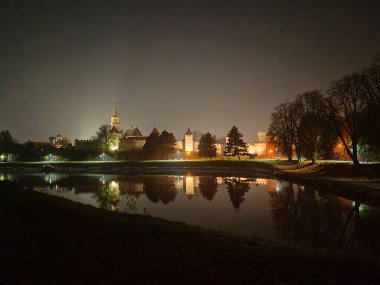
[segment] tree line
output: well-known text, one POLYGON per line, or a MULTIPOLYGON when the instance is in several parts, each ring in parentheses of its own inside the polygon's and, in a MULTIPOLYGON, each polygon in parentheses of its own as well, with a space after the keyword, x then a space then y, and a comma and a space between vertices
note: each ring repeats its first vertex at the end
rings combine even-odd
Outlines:
MULTIPOLYGON (((146 159, 167 159, 174 156, 176 140, 173 134, 163 130, 161 134, 155 129, 147 138, 143 149, 146 159)), ((244 136, 239 131, 237 127, 234 125, 228 134, 227 138, 227 142, 224 154, 227 156, 238 156, 239 160, 241 156, 247 155, 247 145, 242 138, 244 136)), ((217 140, 215 135, 213 135, 209 132, 204 134, 200 134, 198 148, 198 152, 199 156, 211 160, 212 158, 217 156, 217 140)))
MULTIPOLYGON (((163 159, 167 160, 175 157, 175 148, 177 141, 173 133, 165 130, 161 133, 155 128, 154 128, 150 135, 145 139, 145 143, 139 158, 156 160, 163 159)), ((224 155, 229 157, 233 156, 237 156, 239 160, 243 156, 248 155, 247 146, 246 142, 242 139, 243 135, 239 131, 237 127, 234 125, 227 135, 227 141, 224 153, 224 155)), ((203 134, 199 131, 195 131, 197 132, 195 140, 198 141, 198 155, 203 158, 210 159, 217 156, 217 138, 209 132, 203 134)), ((109 125, 101 125, 97 133, 93 138, 98 144, 99 148, 106 152, 108 150, 115 145, 116 138, 115 133, 109 125)))
POLYGON ((318 158, 333 159, 335 144, 341 144, 348 156, 356 167, 359 163, 359 156, 363 159, 369 160, 378 159, 380 151, 380 54, 371 64, 360 71, 348 74, 331 83, 329 88, 325 91, 318 89, 305 92, 298 94, 293 102, 288 100, 277 106, 271 116, 271 121, 268 134, 272 135, 272 141, 281 147, 288 160, 292 160, 293 151, 295 151, 298 161, 308 157, 314 164, 318 158))
MULTIPOLYGON (((171 159, 176 158, 176 147, 177 141, 174 134, 165 130, 160 133, 155 127, 149 136, 145 138, 145 143, 142 149, 138 150, 126 151, 112 150, 118 139, 117 134, 111 129, 109 125, 103 124, 92 138, 96 145, 96 149, 77 149, 71 144, 64 148, 56 148, 49 143, 35 145, 33 142, 27 142, 23 144, 18 143, 11 135, 9 131, 5 130, 0 132, 0 160, 5 162, 8 158, 8 154, 16 154, 16 159, 26 161, 52 160, 52 156, 58 160, 66 159, 69 160, 87 160, 98 159, 103 155, 119 159, 150 159, 154 160, 163 159, 171 159)), ((243 156, 248 154, 247 149, 247 145, 242 138, 243 136, 234 125, 227 135, 227 142, 225 148, 224 155, 229 157, 236 156, 240 159, 243 156)), ((222 142, 209 132, 203 134, 198 131, 198 155, 209 160, 217 156, 217 142, 222 142)))

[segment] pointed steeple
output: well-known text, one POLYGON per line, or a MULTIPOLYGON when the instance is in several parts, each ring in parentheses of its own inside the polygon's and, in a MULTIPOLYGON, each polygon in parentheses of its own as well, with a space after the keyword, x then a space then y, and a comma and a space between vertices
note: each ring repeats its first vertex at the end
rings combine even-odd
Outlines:
POLYGON ((156 127, 155 126, 151 133, 152 134, 160 135, 160 134, 156 127))
POLYGON ((117 117, 117 116, 116 101, 114 97, 113 111, 112 117, 113 115, 113 117, 117 117))
POLYGON ((111 118, 110 127, 116 129, 119 133, 120 131, 120 120, 118 114, 117 116, 116 101, 114 97, 114 99, 113 110, 111 118))

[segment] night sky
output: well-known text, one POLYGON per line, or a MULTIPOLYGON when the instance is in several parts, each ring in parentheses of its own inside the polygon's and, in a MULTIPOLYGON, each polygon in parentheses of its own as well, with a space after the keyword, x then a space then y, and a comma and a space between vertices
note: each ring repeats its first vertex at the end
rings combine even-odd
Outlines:
POLYGON ((141 1, 109 1, 51 0, 7 1, 1 0, 0 53, 0 130, 9 129, 12 135, 21 142, 27 139, 41 141, 58 133, 71 139, 87 139, 94 135, 101 124, 109 123, 114 98, 116 98, 122 129, 128 128, 131 124, 138 126, 144 135, 148 135, 153 127, 173 132, 180 140, 187 128, 209 131, 219 136, 225 135, 234 124, 239 127, 247 140, 255 139, 259 130, 267 130, 273 108, 285 100, 294 98, 298 93, 317 88, 327 88, 330 82, 349 72, 356 71, 369 64, 380 50, 380 1, 214 1, 141 1))

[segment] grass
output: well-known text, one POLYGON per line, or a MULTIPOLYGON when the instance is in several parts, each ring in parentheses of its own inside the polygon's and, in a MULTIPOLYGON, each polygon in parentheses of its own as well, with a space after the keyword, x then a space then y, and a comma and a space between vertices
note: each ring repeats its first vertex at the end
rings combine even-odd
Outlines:
POLYGON ((282 165, 276 165, 277 168, 296 174, 303 175, 323 176, 328 177, 359 177, 376 178, 380 178, 380 163, 366 164, 362 164, 356 168, 351 163, 333 162, 325 162, 321 162, 313 165, 314 164, 309 163, 289 165, 290 166, 282 165))
POLYGON ((302 284, 339 283, 376 284, 380 277, 379 265, 378 261, 362 256, 357 256, 324 250, 300 248, 277 248, 261 245, 251 240, 150 217, 116 214, 55 197, 31 191, 23 190, 12 184, 3 182, 0 186, 0 212, 2 232, 0 236, 0 283, 68 283, 98 283, 179 284, 209 283, 218 284, 302 284))

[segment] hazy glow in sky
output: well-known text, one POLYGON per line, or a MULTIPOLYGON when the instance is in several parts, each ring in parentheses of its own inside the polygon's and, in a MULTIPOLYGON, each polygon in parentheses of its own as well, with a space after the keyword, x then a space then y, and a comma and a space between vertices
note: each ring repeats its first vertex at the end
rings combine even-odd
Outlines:
POLYGON ((292 99, 299 93, 316 88, 327 88, 330 82, 349 72, 355 71, 370 63, 380 47, 380 1, 346 1, 335 4, 331 1, 323 1, 279 4, 275 1, 161 1, 96 1, 83 1, 3 0, 0 5, 0 130, 8 128, 16 139, 44 140, 59 133, 73 140, 90 138, 102 123, 109 123, 114 97, 116 100, 123 130, 134 124, 147 136, 154 127, 173 132, 180 139, 188 127, 222 136, 234 125, 238 126, 248 140, 256 138, 258 130, 267 130, 271 113, 274 107, 288 98, 292 99))

